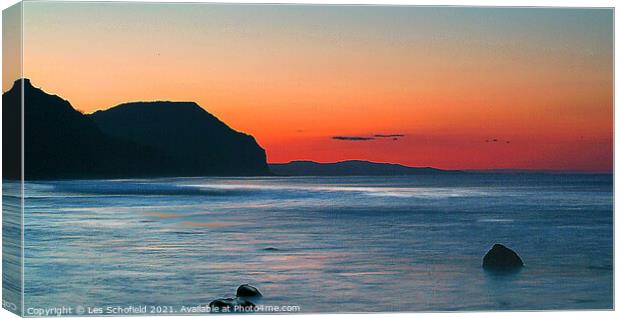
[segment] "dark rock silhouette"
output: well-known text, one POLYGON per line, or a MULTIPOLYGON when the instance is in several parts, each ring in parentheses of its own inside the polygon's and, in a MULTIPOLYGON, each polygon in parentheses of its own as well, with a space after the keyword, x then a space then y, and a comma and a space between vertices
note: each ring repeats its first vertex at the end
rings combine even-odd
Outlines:
POLYGON ((21 155, 22 151, 21 142, 22 119, 21 96, 22 81, 18 80, 13 85, 13 87, 2 96, 2 143, 3 151, 2 160, 3 178, 14 179, 21 179, 21 155))
POLYGON ((256 306, 251 300, 255 300, 263 297, 259 290, 255 287, 248 284, 243 284, 238 287, 236 293, 236 298, 221 298, 211 301, 208 306, 212 309, 213 312, 251 312, 255 310, 256 306))
POLYGON ((523 262, 516 252, 500 244, 495 244, 487 253, 484 257, 482 266, 486 269, 492 270, 505 271, 515 270, 519 269, 523 266, 523 262))
POLYGON ((409 167, 397 164, 380 163, 358 160, 350 160, 333 163, 319 163, 311 161, 294 161, 287 163, 269 164, 270 169, 275 175, 290 176, 374 176, 379 175, 383 176, 406 175, 435 174, 462 173, 461 171, 449 170, 444 170, 428 167, 409 167))
POLYGON ((256 305, 249 301, 242 298, 221 298, 210 302, 208 306, 211 308, 212 312, 251 312, 255 310, 256 305))
POLYGON ((258 289, 257 288, 247 284, 242 284, 244 285, 239 286, 236 292, 236 296, 239 297, 262 297, 262 295, 258 289))
POLYGON ((24 179, 110 178, 123 177, 172 176, 228 175, 264 175, 269 173, 263 149, 258 146, 253 137, 236 132, 193 103, 139 103, 127 104, 87 116, 74 109, 69 102, 55 95, 51 95, 33 86, 28 78, 16 81, 11 89, 3 94, 3 179, 21 179, 21 142, 22 118, 21 95, 23 85, 24 103, 23 107, 24 137, 24 179))
POLYGON ((257 143, 252 136, 235 131, 193 102, 138 102, 123 104, 104 111, 98 111, 89 116, 105 134, 118 138, 127 140, 153 148, 173 159, 174 172, 178 176, 215 175, 265 175, 269 173, 265 152, 257 143))

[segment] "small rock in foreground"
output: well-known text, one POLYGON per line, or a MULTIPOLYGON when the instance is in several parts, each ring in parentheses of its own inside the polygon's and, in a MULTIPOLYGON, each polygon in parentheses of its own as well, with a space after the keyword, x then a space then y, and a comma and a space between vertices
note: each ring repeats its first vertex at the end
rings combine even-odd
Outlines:
POLYGON ((236 292, 236 296, 239 297, 262 297, 262 295, 258 289, 252 286, 247 284, 242 284, 244 285, 239 286, 236 292))
POLYGON ((219 313, 226 312, 233 312, 237 313, 242 312, 253 312, 257 306, 255 304, 247 300, 239 298, 221 298, 213 301, 209 303, 209 306, 214 313, 221 312, 219 313))

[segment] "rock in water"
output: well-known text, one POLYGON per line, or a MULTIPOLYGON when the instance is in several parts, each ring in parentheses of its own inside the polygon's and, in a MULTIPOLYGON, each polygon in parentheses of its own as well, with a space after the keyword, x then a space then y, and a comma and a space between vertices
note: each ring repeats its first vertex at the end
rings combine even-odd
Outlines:
POLYGON ((235 298, 221 298, 211 301, 208 305, 214 313, 224 313, 228 312, 233 313, 250 312, 254 312, 256 309, 256 305, 252 302, 245 298, 257 298, 262 297, 262 295, 257 288, 247 284, 244 284, 238 287, 235 298))
POLYGON ((239 286, 237 290, 236 295, 238 297, 261 297, 262 295, 258 289, 252 286, 247 284, 242 284, 244 285, 239 286))
POLYGON ((523 262, 516 252, 500 244, 495 244, 490 251, 489 250, 485 256, 484 255, 482 267, 486 269, 497 270, 514 270, 523 267, 523 262))
POLYGON ((253 312, 256 306, 255 304, 247 300, 239 298, 221 298, 213 301, 209 303, 209 306, 213 312, 253 312))
POLYGON ((209 303, 209 307, 214 308, 220 309, 220 310, 226 307, 228 307, 232 308, 234 305, 234 299, 232 298, 220 298, 222 299, 217 299, 212 301, 209 303))

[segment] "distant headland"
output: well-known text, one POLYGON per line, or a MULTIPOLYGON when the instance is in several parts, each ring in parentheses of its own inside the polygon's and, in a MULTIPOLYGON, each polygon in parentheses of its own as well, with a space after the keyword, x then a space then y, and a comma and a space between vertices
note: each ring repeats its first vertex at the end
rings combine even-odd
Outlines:
POLYGON ((462 171, 454 170, 443 170, 430 167, 410 167, 398 164, 372 162, 361 160, 348 160, 334 163, 320 163, 312 161, 294 161, 287 163, 275 163, 269 164, 270 169, 274 174, 284 176, 388 176, 411 175, 446 174, 457 173, 463 173, 462 171))

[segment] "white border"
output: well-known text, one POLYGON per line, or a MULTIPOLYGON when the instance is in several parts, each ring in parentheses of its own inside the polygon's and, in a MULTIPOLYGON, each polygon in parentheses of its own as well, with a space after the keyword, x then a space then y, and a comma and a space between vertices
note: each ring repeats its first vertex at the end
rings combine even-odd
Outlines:
MULTIPOLYGON (((615 7, 615 2, 608 0, 537 0, 499 0, 495 1, 485 0, 444 0, 440 1, 434 0, 411 0, 407 1, 389 0, 301 0, 254 1, 246 0, 228 1, 224 0, 216 1, 202 1, 205 2, 230 3, 285 3, 292 4, 296 3, 319 4, 364 4, 387 5, 415 5, 438 6, 505 6, 512 7, 516 6, 583 7, 615 7)), ((507 318, 520 317, 582 317, 586 316, 607 317, 614 317, 618 315, 612 311, 547 311, 543 312, 469 312, 447 313, 390 313, 364 314, 365 317, 455 317, 471 318, 478 317, 503 317, 507 318)), ((325 315, 314 314, 292 315, 278 314, 280 315, 260 315, 260 317, 306 317, 310 318, 325 317, 325 315)), ((619 254, 615 238, 616 220, 614 212, 614 264, 618 264, 619 254)), ((200 1, 156 0, 133 0, 137 2, 202 2, 200 1)), ((3 10, 18 1, 0 0, 0 6, 3 10)), ((616 296, 619 287, 618 278, 615 274, 616 267, 614 266, 614 292, 616 296)), ((16 317, 5 310, 0 310, 0 318, 9 317, 16 317)), ((620 133, 614 129, 614 151, 617 144, 620 133)), ((614 44, 618 36, 618 27, 614 22, 614 44)), ((329 314, 334 317, 351 317, 351 314, 329 314)), ((614 199, 614 211, 618 210, 620 203, 614 199)), ((618 58, 618 53, 614 46, 614 61, 618 58)), ((618 122, 618 113, 614 112, 614 123, 618 122)), ((619 159, 614 154, 614 168, 617 164, 619 159)), ((618 184, 618 180, 614 176, 614 190, 618 184)), ((614 81, 614 91, 618 90, 618 83, 614 81)), ((227 315, 225 317, 239 317, 243 315, 227 315)), ((143 317, 172 317, 170 316, 139 316, 143 317)), ((617 97, 614 93, 614 111, 617 97)), ((614 79, 617 68, 614 62, 614 79)), ((0 172, 1 170, 1 148, 0 150, 0 172)), ((77 1, 75 0, 63 0, 67 1, 77 1)))

